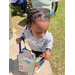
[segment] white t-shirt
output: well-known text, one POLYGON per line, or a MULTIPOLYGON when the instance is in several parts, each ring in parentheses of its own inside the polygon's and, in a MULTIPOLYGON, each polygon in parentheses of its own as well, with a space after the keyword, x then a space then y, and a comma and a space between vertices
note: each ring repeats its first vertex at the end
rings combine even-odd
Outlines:
POLYGON ((27 40, 28 44, 32 50, 37 51, 43 52, 46 48, 47 48, 51 49, 53 46, 53 37, 51 33, 47 31, 46 33, 42 38, 38 39, 31 33, 31 30, 29 30, 28 26, 25 26, 24 29, 24 34, 21 36, 25 37, 23 38, 27 40))

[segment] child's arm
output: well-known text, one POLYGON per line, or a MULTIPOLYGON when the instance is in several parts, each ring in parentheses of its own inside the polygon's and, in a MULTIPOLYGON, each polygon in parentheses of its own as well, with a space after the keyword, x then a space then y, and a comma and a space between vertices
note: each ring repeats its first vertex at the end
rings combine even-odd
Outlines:
POLYGON ((17 44, 19 44, 23 39, 24 41, 25 37, 23 33, 21 37, 16 39, 17 44))
POLYGON ((51 49, 53 46, 53 36, 51 34, 50 39, 47 43, 46 48, 44 55, 45 59, 48 60, 50 59, 51 55, 51 49))
POLYGON ((45 60, 49 60, 51 56, 51 49, 49 49, 47 48, 44 54, 45 60))

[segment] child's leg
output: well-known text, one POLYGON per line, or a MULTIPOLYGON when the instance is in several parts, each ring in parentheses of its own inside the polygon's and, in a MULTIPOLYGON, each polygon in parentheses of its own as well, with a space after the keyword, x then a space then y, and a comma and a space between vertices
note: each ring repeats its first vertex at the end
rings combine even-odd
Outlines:
POLYGON ((52 8, 53 10, 54 3, 53 1, 52 4, 52 8))
POLYGON ((26 13, 27 7, 27 1, 25 0, 24 3, 24 13, 26 13))
POLYGON ((23 4, 21 7, 21 10, 24 10, 23 4))
POLYGON ((37 58, 38 57, 42 54, 44 53, 42 52, 40 52, 32 50, 33 54, 34 52, 37 58))
POLYGON ((19 0, 15 3, 11 3, 15 6, 22 6, 24 2, 23 0, 19 0))
POLYGON ((55 7, 54 14, 57 10, 58 6, 58 2, 55 2, 55 7))
POLYGON ((23 16, 27 16, 27 14, 26 14, 26 9, 27 9, 27 1, 26 0, 18 0, 16 3, 12 3, 14 6, 21 6, 21 9, 22 11, 21 12, 23 12, 23 16), (24 10, 24 11, 23 10, 24 10))
POLYGON ((19 0, 15 3, 11 3, 15 6, 21 6, 21 10, 25 9, 24 10, 24 13, 26 13, 27 5, 27 1, 25 0, 19 0), (24 8, 23 6, 24 4, 24 8))

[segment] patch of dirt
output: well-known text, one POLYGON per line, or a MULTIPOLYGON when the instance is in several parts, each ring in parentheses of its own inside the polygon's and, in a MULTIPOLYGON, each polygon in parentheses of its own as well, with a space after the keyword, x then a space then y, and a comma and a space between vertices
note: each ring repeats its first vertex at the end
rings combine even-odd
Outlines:
POLYGON ((14 26, 16 27, 12 27, 18 31, 16 32, 14 33, 18 36, 21 36, 23 32, 23 29, 18 26, 14 26))
POLYGON ((13 18, 12 21, 13 28, 17 30, 17 32, 15 32, 16 35, 21 36, 24 31, 24 27, 23 27, 19 25, 18 24, 13 18))

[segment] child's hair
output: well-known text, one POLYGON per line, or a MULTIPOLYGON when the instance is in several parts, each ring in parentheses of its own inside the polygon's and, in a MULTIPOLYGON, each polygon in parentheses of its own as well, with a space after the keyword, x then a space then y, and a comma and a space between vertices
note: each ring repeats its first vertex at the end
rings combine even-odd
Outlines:
POLYGON ((27 24, 33 25, 31 24, 35 23, 35 20, 39 18, 43 21, 43 20, 48 21, 50 21, 50 15, 48 15, 46 11, 42 8, 36 8, 32 9, 29 13, 27 17, 27 24))

